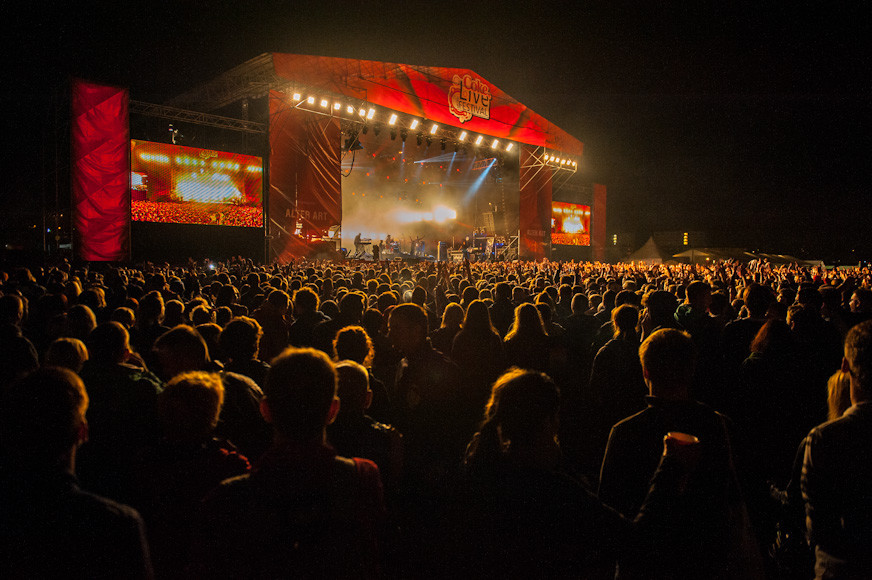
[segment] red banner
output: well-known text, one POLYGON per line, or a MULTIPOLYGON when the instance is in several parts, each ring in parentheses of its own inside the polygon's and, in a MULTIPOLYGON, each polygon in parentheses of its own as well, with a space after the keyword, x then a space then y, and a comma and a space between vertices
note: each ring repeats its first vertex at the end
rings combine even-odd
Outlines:
POLYGON ((583 147, 581 142, 468 69, 429 67, 351 59, 275 53, 273 59, 276 74, 287 80, 334 94, 343 95, 412 115, 423 117, 436 123, 460 127, 468 131, 561 151, 571 155, 582 156, 583 147))
POLYGON ((536 163, 531 147, 523 146, 520 155, 520 181, 519 226, 520 231, 519 244, 519 257, 523 259, 542 259, 548 257, 548 246, 550 235, 550 224, 552 197, 552 169, 543 163, 536 163))
POLYGON ((342 211, 340 172, 340 129, 338 120, 302 111, 288 105, 285 95, 272 90, 270 94, 270 193, 269 204, 270 226, 270 258, 282 262, 305 253, 311 239, 326 236, 330 228, 341 225, 342 211))
POLYGON ((71 118, 72 162, 72 200, 73 204, 76 248, 79 258, 91 261, 116 261, 128 259, 130 252, 129 226, 130 216, 130 170, 129 153, 128 90, 120 88, 100 85, 74 80, 72 86, 71 118))

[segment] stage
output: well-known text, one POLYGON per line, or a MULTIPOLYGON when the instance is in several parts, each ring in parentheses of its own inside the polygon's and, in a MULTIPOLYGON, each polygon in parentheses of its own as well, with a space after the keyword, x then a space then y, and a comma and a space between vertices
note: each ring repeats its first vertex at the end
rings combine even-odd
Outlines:
POLYGON ((474 259, 540 259, 566 254, 578 259, 600 259, 604 256, 606 196, 604 186, 579 182, 577 175, 584 144, 471 70, 324 57, 272 53, 259 56, 159 106, 131 101, 124 89, 83 84, 75 97, 74 137, 87 129, 87 140, 74 141, 83 162, 73 168, 78 254, 85 259, 118 260, 136 256, 158 259, 169 252, 224 254, 231 239, 246 257, 284 264, 298 257, 339 257, 356 254, 355 236, 371 241, 363 258, 372 258, 372 244, 378 244, 383 258, 450 260, 464 250, 474 259), (114 149, 111 165, 102 149, 104 136, 114 149), (183 139, 197 133, 197 148, 183 139), (160 120, 173 119, 168 133, 160 120))

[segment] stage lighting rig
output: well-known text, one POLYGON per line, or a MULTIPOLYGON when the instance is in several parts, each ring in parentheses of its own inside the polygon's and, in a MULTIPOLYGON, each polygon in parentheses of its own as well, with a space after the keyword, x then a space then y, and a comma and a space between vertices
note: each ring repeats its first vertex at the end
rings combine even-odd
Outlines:
POLYGON ((396 140, 397 134, 397 133, 396 129, 391 129, 390 132, 390 136, 391 140, 396 140))
POLYGON ((401 139, 404 143, 405 142, 408 136, 408 133, 405 129, 400 132, 401 139))
POLYGON ((418 146, 421 146, 422 144, 423 139, 423 135, 419 133, 418 133, 416 137, 416 141, 418 146))

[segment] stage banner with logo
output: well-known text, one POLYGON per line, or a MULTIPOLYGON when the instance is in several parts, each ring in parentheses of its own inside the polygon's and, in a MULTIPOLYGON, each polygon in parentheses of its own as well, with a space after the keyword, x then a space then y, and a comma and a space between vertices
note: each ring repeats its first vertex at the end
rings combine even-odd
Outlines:
POLYGON ((272 57, 276 75, 302 90, 342 95, 426 119, 439 124, 461 127, 465 130, 555 150, 581 157, 583 150, 582 143, 469 69, 431 67, 353 59, 274 53, 272 57))
POLYGON ((599 184, 593 184, 594 195, 593 206, 592 242, 593 246, 593 258, 597 261, 605 261, 605 250, 607 238, 606 231, 606 205, 607 199, 606 186, 599 184))
POLYGON ((77 79, 72 82, 71 115, 72 193, 76 252, 81 259, 92 261, 118 261, 128 259, 130 254, 130 180, 128 103, 129 95, 126 89, 96 84, 77 79))
POLYGON ((537 162, 531 147, 525 145, 521 148, 520 155, 519 245, 519 258, 524 259, 542 259, 550 256, 550 223, 552 199, 552 169, 542 163, 537 162))
POLYGON ((272 90, 270 96, 270 180, 269 213, 270 259, 284 264, 294 257, 308 255, 313 243, 341 224, 342 211, 340 175, 340 128, 338 119, 299 110, 288 103, 286 95, 272 90))

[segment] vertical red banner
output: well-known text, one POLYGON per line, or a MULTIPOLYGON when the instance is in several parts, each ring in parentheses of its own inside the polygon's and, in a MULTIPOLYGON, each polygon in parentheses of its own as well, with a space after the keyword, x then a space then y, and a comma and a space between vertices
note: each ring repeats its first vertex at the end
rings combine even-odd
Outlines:
POLYGON ((342 215, 341 182, 340 127, 337 119, 300 110, 290 104, 285 94, 273 90, 270 94, 270 194, 269 198, 270 232, 270 259, 285 263, 295 256, 305 255, 309 248, 309 240, 326 235, 330 228, 341 224, 342 215))
POLYGON ((519 247, 519 258, 539 260, 548 257, 550 245, 550 225, 552 194, 552 170, 536 158, 531 147, 524 145, 520 153, 519 247))
POLYGON ((128 259, 130 254, 130 183, 128 93, 126 89, 90 83, 77 79, 72 82, 71 116, 72 185, 76 252, 81 259, 92 261, 116 261, 128 259))
POLYGON ((593 259, 600 262, 605 261, 606 233, 606 203, 607 197, 605 185, 597 184, 593 184, 594 195, 593 206, 592 240, 593 250, 593 259))

